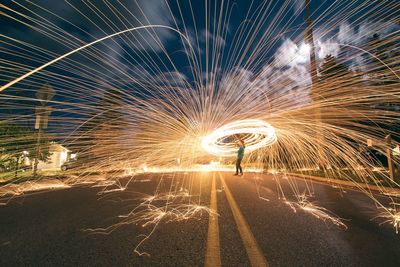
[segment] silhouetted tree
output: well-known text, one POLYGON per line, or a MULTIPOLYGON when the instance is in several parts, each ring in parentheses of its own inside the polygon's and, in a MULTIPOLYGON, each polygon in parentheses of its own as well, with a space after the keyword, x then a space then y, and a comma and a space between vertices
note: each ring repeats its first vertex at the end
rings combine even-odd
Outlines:
POLYGON ((320 70, 320 79, 322 80, 333 79, 337 79, 341 78, 350 74, 349 68, 344 64, 342 63, 338 63, 336 59, 336 58, 331 55, 326 55, 321 65, 320 70))
POLYGON ((96 160, 96 164, 107 165, 120 154, 123 146, 122 138, 126 123, 124 116, 124 92, 116 88, 112 88, 111 90, 105 91, 96 110, 97 113, 91 124, 92 126, 93 145, 91 149, 93 159, 96 160))
MULTIPOLYGON (((15 125, 0 124, 0 154, 3 155, 2 160, 7 161, 9 166, 15 166, 16 174, 20 165, 20 161, 23 157, 27 157, 32 160, 36 156, 37 134, 28 128, 15 125)), ((46 135, 42 135, 40 145, 40 149, 39 160, 46 162, 50 159, 51 154, 49 148, 50 136, 46 135)), ((4 161, 3 164, 6 164, 4 161)))

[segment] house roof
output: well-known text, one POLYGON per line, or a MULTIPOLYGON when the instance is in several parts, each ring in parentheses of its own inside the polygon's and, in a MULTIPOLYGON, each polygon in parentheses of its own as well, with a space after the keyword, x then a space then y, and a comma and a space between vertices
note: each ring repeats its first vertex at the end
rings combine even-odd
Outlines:
POLYGON ((54 142, 50 144, 50 152, 72 152, 69 149, 60 144, 54 142))

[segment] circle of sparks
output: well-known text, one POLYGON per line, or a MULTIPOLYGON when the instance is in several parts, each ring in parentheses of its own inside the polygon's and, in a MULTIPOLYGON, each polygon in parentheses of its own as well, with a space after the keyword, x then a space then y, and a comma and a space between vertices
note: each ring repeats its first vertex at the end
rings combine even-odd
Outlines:
POLYGON ((240 138, 246 143, 246 152, 251 152, 258 149, 271 145, 277 141, 275 130, 270 124, 264 121, 256 119, 249 119, 245 120, 240 120, 229 123, 215 130, 210 134, 203 138, 202 143, 202 147, 209 153, 214 155, 226 157, 229 156, 235 156, 237 153, 237 149, 236 141, 239 141, 237 136, 245 136, 240 138), (236 140, 231 139, 236 136, 236 140))

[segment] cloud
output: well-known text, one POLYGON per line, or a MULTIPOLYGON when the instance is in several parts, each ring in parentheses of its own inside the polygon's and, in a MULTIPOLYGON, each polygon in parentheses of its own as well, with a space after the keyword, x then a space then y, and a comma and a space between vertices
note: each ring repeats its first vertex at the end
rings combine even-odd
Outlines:
POLYGON ((219 86, 219 90, 225 92, 226 103, 234 103, 240 98, 247 110, 251 111, 252 107, 256 107, 260 105, 266 105, 273 102, 279 105, 283 104, 286 106, 275 106, 270 108, 283 109, 294 108, 305 104, 309 102, 308 84, 312 81, 306 66, 302 65, 293 66, 288 68, 281 68, 270 64, 265 66, 261 72, 255 73, 249 70, 242 68, 236 68, 222 77, 219 86))
POLYGON ((330 39, 324 42, 317 40, 318 59, 322 60, 322 59, 328 55, 332 55, 332 56, 336 57, 339 55, 340 47, 336 39, 330 39))
POLYGON ((153 77, 152 81, 158 85, 164 87, 180 87, 180 88, 184 87, 187 83, 187 78, 183 73, 176 71, 172 71, 168 72, 164 72, 160 74, 153 77))
MULTIPOLYGON (((171 16, 168 12, 168 8, 165 1, 159 0, 138 0, 136 1, 127 1, 126 6, 129 10, 133 11, 140 10, 137 14, 132 14, 132 20, 136 19, 136 23, 131 21, 131 25, 135 26, 144 25, 158 25, 173 26, 173 20, 171 16)), ((151 29, 140 35, 137 42, 141 45, 136 47, 144 50, 148 50, 150 49, 156 52, 160 52, 161 50, 160 42, 163 43, 167 41, 172 39, 176 34, 169 30, 165 29, 151 29), (144 43, 140 41, 145 41, 144 43)))
MULTIPOLYGON (((335 28, 327 31, 321 27, 314 29, 314 40, 317 59, 320 63, 326 55, 331 55, 338 58, 342 53, 346 53, 342 55, 349 59, 350 66, 356 66, 363 62, 362 58, 357 58, 357 51, 345 51, 344 48, 348 45, 359 47, 362 49, 368 49, 368 39, 377 33, 382 38, 389 34, 399 30, 400 26, 397 22, 390 21, 365 21, 355 25, 353 25, 346 21, 341 23, 335 28)), ((308 63, 309 57, 309 46, 302 41, 297 43, 290 39, 285 39, 282 44, 277 50, 274 57, 275 58, 274 63, 276 67, 297 67, 308 63)), ((360 57, 362 57, 364 53, 360 50, 360 57)))
POLYGON ((348 22, 344 22, 339 25, 339 31, 337 35, 337 39, 339 43, 347 44, 353 42, 355 34, 354 29, 348 22))
MULTIPOLYGON (((115 32, 129 28, 152 24, 173 26, 173 18, 169 15, 166 1, 159 0, 114 1, 112 5, 109 1, 98 0, 88 1, 65 1, 39 0, 34 2, 18 1, 5 3, 9 8, 16 10, 37 21, 31 21, 5 9, 1 10, 24 21, 35 29, 9 19, 4 16, 4 23, 0 23, 0 30, 4 35, 29 44, 45 50, 40 51, 8 41, 10 45, 3 42, 0 47, 7 47, 12 51, 20 53, 10 53, 3 58, 14 62, 25 64, 29 67, 34 67, 49 61, 58 55, 66 53, 87 43, 115 32), (30 57, 35 60, 25 60, 30 57)), ((162 54, 162 45, 178 36, 173 31, 162 29, 150 29, 128 33, 109 39, 76 53, 46 69, 47 72, 81 78, 92 83, 111 83, 115 81, 119 84, 134 83, 135 79, 144 77, 145 67, 155 58, 154 53, 162 54), (140 65, 141 71, 132 74, 130 69, 140 65), (74 59, 77 63, 70 61, 74 59)), ((21 74, 15 70, 9 79, 15 78, 21 74)), ((29 77, 26 82, 30 81, 29 77)))
POLYGON ((236 68, 231 71, 223 75, 219 84, 220 90, 227 92, 232 91, 232 90, 242 92, 248 88, 252 81, 252 79, 253 73, 250 71, 243 68, 236 68))
POLYGON ((291 0, 292 4, 292 7, 295 14, 297 14, 301 12, 304 6, 304 0, 291 0))
MULTIPOLYGON (((260 105, 260 99, 266 103, 266 99, 280 106, 271 108, 284 109, 289 109, 304 105, 310 102, 309 92, 311 81, 311 77, 309 69, 310 46, 302 40, 296 42, 288 38, 283 40, 281 45, 275 52, 272 63, 266 64, 261 71, 256 72, 238 67, 231 71, 223 75, 219 84, 220 90, 226 92, 224 96, 234 102, 240 97, 242 102, 246 99, 253 99, 253 101, 246 102, 244 105, 249 111, 254 106, 260 105), (240 92, 241 96, 230 93, 232 92, 240 92)), ((315 29, 314 41, 316 45, 315 50, 317 56, 318 64, 321 64, 325 56, 330 55, 337 57, 344 57, 348 62, 349 67, 353 69, 360 69, 365 63, 365 53, 361 51, 357 54, 357 50, 351 49, 345 49, 345 45, 359 46, 362 47, 368 46, 368 39, 372 37, 375 33, 379 34, 381 38, 385 38, 386 34, 392 33, 399 29, 399 25, 389 21, 380 21, 374 22, 368 21, 364 21, 356 25, 353 25, 347 22, 343 22, 332 29, 326 30, 321 27, 315 29)))
POLYGON ((210 46, 214 46, 214 44, 217 48, 225 46, 226 42, 224 38, 218 33, 215 34, 211 33, 208 29, 204 29, 200 32, 199 37, 199 39, 202 44, 206 43, 207 41, 211 43, 210 46))
POLYGON ((309 58, 309 47, 310 46, 305 43, 304 42, 299 45, 298 45, 291 40, 290 39, 286 39, 283 43, 278 49, 274 57, 275 57, 275 65, 279 67, 288 66, 294 66, 308 62, 309 58))
MULTIPOLYGON (((11 3, 7 6, 15 10, 19 10, 24 14, 41 22, 37 23, 24 19, 28 24, 37 27, 37 30, 31 28, 15 22, 3 23, 0 28, 3 34, 58 53, 71 50, 71 46, 76 47, 93 40, 118 31, 139 26, 152 24, 172 26, 172 17, 166 12, 168 9, 164 0, 145 0, 114 2, 112 6, 107 2, 100 0, 96 0, 84 2, 73 1, 69 2, 48 0, 39 0, 32 4, 28 2, 24 2, 18 3, 26 7, 22 9, 17 3, 11 3)), ((140 30, 136 32, 131 32, 113 39, 121 43, 125 43, 138 50, 159 52, 162 51, 160 44, 175 37, 175 34, 169 30, 163 29, 150 29, 148 30, 140 30)), ((8 14, 19 17, 13 13, 8 11, 8 14)), ((107 53, 111 51, 104 51, 107 53)))

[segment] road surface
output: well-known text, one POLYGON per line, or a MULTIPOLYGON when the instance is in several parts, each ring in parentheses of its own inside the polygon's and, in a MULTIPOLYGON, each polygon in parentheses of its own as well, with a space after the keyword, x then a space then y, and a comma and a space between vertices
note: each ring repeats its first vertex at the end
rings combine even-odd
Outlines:
MULTIPOLYGON (((400 236, 390 224, 379 225, 382 220, 374 218, 379 213, 370 198, 357 191, 334 188, 326 184, 279 178, 281 187, 277 186, 276 178, 270 175, 248 173, 241 177, 233 176, 229 173, 205 172, 192 174, 146 174, 138 176, 128 186, 125 191, 98 196, 101 187, 81 186, 16 198, 5 206, 0 206, 0 266, 219 266, 400 266, 400 236), (134 252, 136 245, 153 229, 153 225, 133 224, 124 225, 107 235, 90 233, 84 230, 110 226, 120 221, 119 215, 127 214, 140 203, 139 197, 154 194, 155 189, 167 192, 172 188, 178 192, 182 188, 190 188, 190 202, 217 209, 219 216, 203 212, 194 218, 180 221, 161 221, 150 237, 138 249, 149 254, 141 256, 134 252), (295 200, 292 188, 301 193, 307 188, 314 194, 317 203, 343 219, 348 228, 340 227, 328 221, 324 221, 300 209, 294 210, 283 198, 281 192, 285 192, 286 200, 295 200)), ((382 196, 375 196, 387 205, 391 200, 382 196)), ((188 203, 188 198, 182 197, 182 203, 188 203)))

